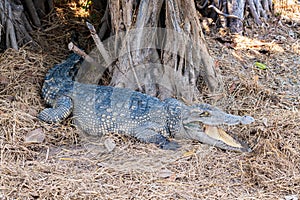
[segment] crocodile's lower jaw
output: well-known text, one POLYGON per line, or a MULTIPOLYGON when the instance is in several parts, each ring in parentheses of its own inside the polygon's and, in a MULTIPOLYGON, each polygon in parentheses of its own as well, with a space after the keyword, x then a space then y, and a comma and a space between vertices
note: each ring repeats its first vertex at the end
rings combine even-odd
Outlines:
POLYGON ((205 125, 203 126, 204 130, 204 133, 208 135, 208 136, 212 138, 220 141, 227 145, 232 147, 235 148, 242 150, 248 151, 250 150, 249 147, 244 144, 243 144, 235 139, 224 131, 224 130, 218 127, 214 126, 205 125))

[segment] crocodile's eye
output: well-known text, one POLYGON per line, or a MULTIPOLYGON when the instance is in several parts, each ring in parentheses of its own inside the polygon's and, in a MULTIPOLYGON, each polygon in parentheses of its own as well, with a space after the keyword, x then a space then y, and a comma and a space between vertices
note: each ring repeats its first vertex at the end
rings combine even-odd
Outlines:
POLYGON ((205 111, 201 113, 200 112, 200 117, 209 117, 210 116, 209 112, 205 111))

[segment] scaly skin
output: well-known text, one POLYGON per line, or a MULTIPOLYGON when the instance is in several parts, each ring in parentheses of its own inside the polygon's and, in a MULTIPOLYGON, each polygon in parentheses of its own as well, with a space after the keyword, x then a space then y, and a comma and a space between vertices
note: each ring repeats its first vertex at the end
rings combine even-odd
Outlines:
POLYGON ((102 135, 111 132, 115 132, 132 136, 143 142, 156 144, 163 149, 176 149, 180 146, 174 141, 169 140, 170 137, 191 139, 195 140, 229 150, 244 151, 251 151, 247 146, 236 141, 239 145, 232 145, 221 138, 212 137, 206 134, 202 125, 208 125, 215 126, 225 124, 231 125, 252 123, 255 120, 249 116, 237 116, 228 114, 207 104, 199 104, 188 106, 178 100, 171 98, 161 101, 157 98, 138 92, 128 89, 84 84, 73 81, 78 69, 77 65, 80 61, 80 57, 73 53, 67 60, 62 63, 57 65, 50 69, 46 76, 42 91, 42 96, 46 102, 50 107, 43 110, 37 117, 43 121, 50 123, 56 123, 62 121, 72 114, 76 125, 85 132, 92 135, 102 135))

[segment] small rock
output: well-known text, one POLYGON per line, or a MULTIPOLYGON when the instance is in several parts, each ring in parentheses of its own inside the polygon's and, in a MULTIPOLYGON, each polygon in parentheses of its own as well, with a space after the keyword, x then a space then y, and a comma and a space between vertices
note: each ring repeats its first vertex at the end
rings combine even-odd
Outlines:
POLYGON ((296 195, 288 195, 284 197, 284 200, 298 200, 298 196, 296 195))
POLYGON ((295 33, 291 30, 289 30, 288 33, 289 36, 293 38, 295 38, 295 33))
POLYGON ((107 138, 106 140, 105 138, 104 144, 106 148, 108 151, 109 152, 113 151, 115 149, 116 145, 113 139, 109 138, 107 138))
POLYGON ((42 143, 44 141, 45 137, 45 135, 42 129, 43 128, 39 128, 37 129, 36 129, 30 132, 25 136, 24 143, 27 144, 38 143, 42 143))
POLYGON ((167 169, 162 169, 162 170, 158 172, 158 176, 161 178, 168 178, 172 176, 173 174, 173 172, 171 170, 167 169))
POLYGON ((268 119, 267 118, 263 118, 262 121, 265 127, 268 127, 268 119))

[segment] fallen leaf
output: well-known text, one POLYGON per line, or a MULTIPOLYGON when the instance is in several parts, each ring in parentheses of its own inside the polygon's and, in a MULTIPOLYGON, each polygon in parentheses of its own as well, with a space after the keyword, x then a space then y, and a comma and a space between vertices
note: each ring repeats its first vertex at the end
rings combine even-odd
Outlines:
POLYGON ((195 151, 196 150, 190 150, 192 151, 184 152, 183 155, 184 157, 188 157, 194 155, 195 151))
POLYGON ((9 82, 8 78, 6 76, 0 75, 0 84, 2 84, 7 85, 9 82))
POLYGON ((232 94, 233 93, 237 86, 235 82, 233 82, 230 87, 229 89, 229 93, 232 94))
POLYGON ((29 108, 28 110, 28 114, 32 116, 36 116, 38 113, 38 111, 32 108, 29 108))
POLYGON ((37 129, 36 129, 28 133, 25 137, 24 143, 26 144, 37 143, 42 143, 44 141, 45 137, 45 135, 42 129, 43 128, 39 128, 37 129))
POLYGON ((262 70, 268 69, 266 68, 268 67, 264 64, 259 62, 255 62, 254 65, 255 66, 262 70))

